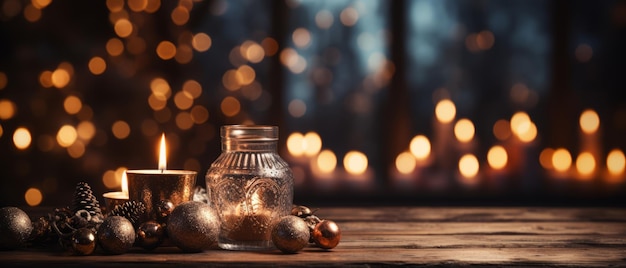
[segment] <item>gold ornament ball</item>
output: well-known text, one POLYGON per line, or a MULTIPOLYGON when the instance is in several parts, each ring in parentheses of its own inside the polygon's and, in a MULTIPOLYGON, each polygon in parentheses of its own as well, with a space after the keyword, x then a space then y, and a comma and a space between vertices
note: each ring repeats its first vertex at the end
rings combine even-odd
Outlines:
POLYGON ((95 251, 96 245, 96 236, 93 230, 89 228, 80 228, 73 232, 71 239, 71 243, 74 254, 79 255, 91 255, 95 251))
POLYGON ((219 222, 217 214, 212 207, 205 203, 197 201, 187 201, 176 206, 168 217, 166 228, 168 237, 173 244, 184 251, 189 252, 199 252, 210 248, 216 244, 219 231, 219 222))
POLYGON ((277 248, 286 253, 294 253, 304 248, 308 244, 310 233, 307 225, 303 219, 293 215, 288 215, 283 217, 274 225, 271 235, 272 241, 277 248))
POLYGON ((11 250, 16 249, 24 245, 31 233, 33 226, 29 216, 22 210, 16 207, 2 207, 0 210, 0 250, 11 250))
POLYGON ((325 249, 331 249, 337 246, 341 238, 341 232, 337 224, 330 220, 322 220, 321 222, 317 223, 313 231, 312 236, 315 243, 318 247, 325 249))
POLYGON ((114 254, 122 254, 129 250, 133 245, 135 241, 135 231, 131 222, 127 219, 121 216, 108 216, 103 222, 97 230, 97 237, 99 244, 107 253, 114 254))

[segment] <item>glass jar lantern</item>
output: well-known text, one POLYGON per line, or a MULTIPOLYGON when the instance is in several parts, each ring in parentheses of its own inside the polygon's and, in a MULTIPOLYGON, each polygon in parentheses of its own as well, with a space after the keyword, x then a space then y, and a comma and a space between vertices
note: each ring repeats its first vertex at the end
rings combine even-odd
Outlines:
POLYGON ((277 154, 278 126, 269 126, 226 125, 221 127, 222 153, 211 165, 206 175, 206 182, 209 201, 218 213, 221 222, 218 243, 220 248, 232 250, 265 250, 274 248, 271 238, 271 228, 274 222, 283 216, 289 215, 293 201, 293 176, 288 164, 277 154))

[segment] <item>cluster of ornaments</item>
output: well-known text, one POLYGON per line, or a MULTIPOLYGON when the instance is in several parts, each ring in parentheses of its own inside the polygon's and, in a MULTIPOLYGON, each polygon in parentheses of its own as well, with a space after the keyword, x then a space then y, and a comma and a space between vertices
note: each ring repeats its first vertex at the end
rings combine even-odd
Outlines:
MULTIPOLYGON (((194 197, 194 201, 189 201, 176 205, 167 200, 161 200, 156 206, 156 219, 145 219, 146 207, 142 202, 128 201, 104 214, 89 185, 81 181, 76 187, 71 206, 57 209, 33 222, 25 212, 15 207, 4 207, 0 209, 0 250, 10 250, 29 245, 48 245, 58 243, 63 251, 73 255, 92 255, 99 246, 106 254, 122 254, 134 247, 140 247, 149 250, 155 249, 167 241, 186 252, 199 252, 209 249, 217 248, 217 239, 219 232, 219 221, 216 211, 201 199, 194 197)), ((293 206, 291 214, 280 218, 272 227, 271 240, 277 248, 286 253, 296 253, 311 244, 326 250, 336 247, 341 237, 341 231, 335 222, 318 218, 307 206, 293 206)), ((204 193, 195 193, 201 198, 204 193)))
POLYGON ((271 237, 275 246, 283 252, 288 253, 295 253, 301 250, 309 244, 314 243, 317 247, 328 250, 337 246, 341 238, 341 232, 338 226, 334 221, 330 220, 321 219, 315 215, 312 210, 305 206, 294 205, 290 215, 282 217, 273 227, 271 237))
POLYGON ((71 206, 57 209, 33 223, 25 212, 15 207, 6 207, 0 208, 0 235, 7 238, 0 239, 0 250, 10 250, 29 245, 47 245, 58 243, 63 251, 73 255, 92 255, 98 247, 108 254, 123 254, 135 246, 151 250, 161 245, 167 238, 174 245, 187 252, 198 252, 215 246, 219 229, 219 222, 213 209, 206 203, 195 201, 189 201, 175 206, 169 200, 161 200, 157 206, 157 215, 156 220, 145 220, 144 216, 146 209, 143 203, 135 201, 129 201, 117 206, 105 215, 100 208, 99 204, 88 184, 81 181, 76 187, 73 201, 71 206))

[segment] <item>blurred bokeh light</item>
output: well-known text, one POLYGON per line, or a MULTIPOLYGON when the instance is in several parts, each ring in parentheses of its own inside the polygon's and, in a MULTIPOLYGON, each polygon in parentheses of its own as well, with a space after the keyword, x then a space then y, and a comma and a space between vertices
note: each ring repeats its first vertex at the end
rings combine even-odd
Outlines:
POLYGON ((0 3, 0 205, 50 206, 68 204, 77 181, 88 181, 97 195, 120 188, 125 169, 157 168, 157 143, 161 133, 167 133, 169 169, 191 169, 199 172, 198 186, 204 186, 203 175, 220 152, 219 126, 227 124, 268 124, 280 126, 279 152, 292 168, 296 179, 296 202, 355 203, 378 200, 382 203, 433 202, 575 203, 623 204, 626 191, 625 157, 626 141, 626 96, 623 72, 626 68, 626 1, 478 0, 461 1, 449 0, 281 0, 259 1, 237 0, 112 0, 100 1, 6 0, 0 3), (394 184, 402 180, 401 190, 394 184))

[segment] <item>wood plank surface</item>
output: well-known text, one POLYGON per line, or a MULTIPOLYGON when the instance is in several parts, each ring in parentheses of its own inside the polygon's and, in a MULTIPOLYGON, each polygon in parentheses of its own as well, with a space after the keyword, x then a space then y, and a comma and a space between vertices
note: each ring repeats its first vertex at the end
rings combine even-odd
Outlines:
POLYGON ((317 216, 336 221, 342 230, 342 240, 336 248, 328 251, 309 246, 297 254, 283 254, 278 251, 252 252, 241 252, 221 250, 209 250, 199 253, 184 253, 174 247, 161 247, 151 252, 136 247, 123 255, 105 255, 98 251, 92 256, 65 256, 56 251, 31 248, 0 252, 0 263, 2 267, 55 265, 79 267, 86 266, 96 267, 159 266, 299 266, 407 266, 515 266, 586 267, 626 266, 626 208, 486 208, 393 207, 365 208, 322 208, 316 211, 317 216))

